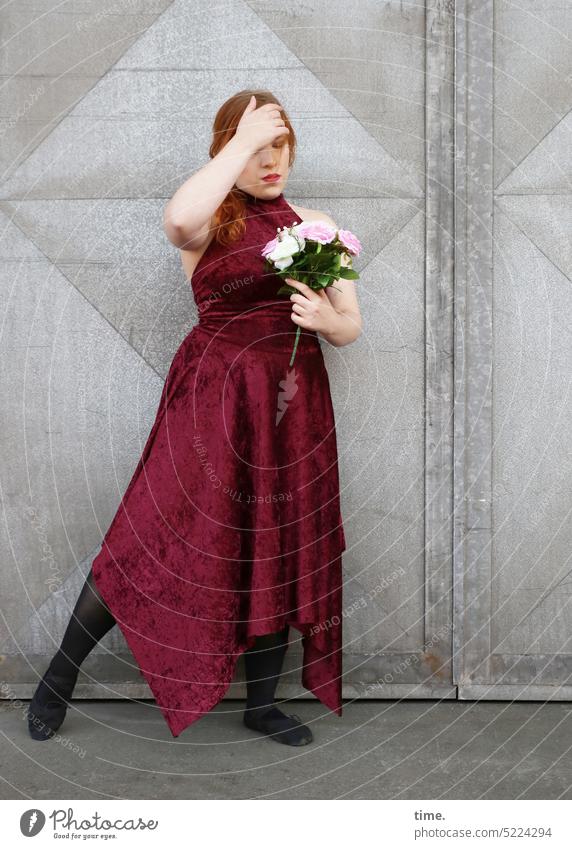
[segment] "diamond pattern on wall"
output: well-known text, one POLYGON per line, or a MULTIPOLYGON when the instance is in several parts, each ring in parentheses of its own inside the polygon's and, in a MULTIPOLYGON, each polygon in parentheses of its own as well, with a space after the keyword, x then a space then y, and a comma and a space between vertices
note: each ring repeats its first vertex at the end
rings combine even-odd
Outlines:
POLYGON ((3 403, 3 465, 1 487, 3 514, 0 536, 5 565, 3 580, 3 618, 0 634, 2 640, 65 582, 73 563, 81 562, 95 545, 100 543, 132 474, 155 414, 163 382, 70 282, 2 215, 2 232, 6 241, 0 273, 3 313, 0 365, 3 403), (13 259, 14 245, 21 257, 13 259))
POLYGON ((54 0, 49 5, 31 0, 19 0, 15 3, 4 4, 2 10, 2 31, 3 47, 0 57, 0 73, 4 76, 0 97, 0 131, 3 137, 0 152, 0 169, 5 180, 50 133, 77 102, 157 18, 172 0, 118 0, 104 7, 98 0, 54 0))
MULTIPOLYGON (((572 110, 572 52, 570 48, 570 33, 572 29, 572 7, 571 3, 551 2, 540 3, 535 0, 494 0, 494 103, 493 107, 494 127, 494 183, 498 191, 503 193, 517 187, 511 182, 505 183, 536 150, 558 127, 560 120, 572 110)), ((558 149, 557 164, 563 158, 570 164, 570 130, 558 149)), ((572 172, 564 166, 558 185, 562 184, 565 175, 572 172)), ((540 169, 552 168, 550 155, 540 169)))

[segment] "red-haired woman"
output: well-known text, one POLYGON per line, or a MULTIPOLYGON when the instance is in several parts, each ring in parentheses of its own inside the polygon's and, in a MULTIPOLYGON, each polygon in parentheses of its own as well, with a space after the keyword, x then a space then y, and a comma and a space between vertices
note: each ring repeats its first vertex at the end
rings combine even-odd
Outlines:
POLYGON ((328 214, 288 204, 283 194, 295 153, 295 135, 284 109, 270 92, 246 90, 228 99, 216 113, 209 161, 180 187, 164 209, 166 237, 181 251, 183 267, 192 286, 199 320, 177 350, 166 378, 156 417, 141 457, 80 594, 59 649, 40 682, 28 710, 29 730, 33 739, 48 740, 62 723, 82 661, 106 632, 117 623, 174 737, 218 704, 230 686, 238 657, 244 653, 247 699, 243 721, 248 727, 290 746, 310 743, 313 734, 297 715, 283 713, 274 697, 292 625, 303 635, 302 684, 339 716, 342 711, 342 551, 346 548, 340 506, 335 424, 328 380, 318 334, 335 347, 351 343, 361 333, 361 319, 353 282, 343 279, 320 293, 287 277, 298 292, 288 299, 275 293, 284 281, 266 270, 261 251, 281 227, 318 218, 336 226, 328 214), (302 328, 293 369, 288 366, 297 327, 302 328))

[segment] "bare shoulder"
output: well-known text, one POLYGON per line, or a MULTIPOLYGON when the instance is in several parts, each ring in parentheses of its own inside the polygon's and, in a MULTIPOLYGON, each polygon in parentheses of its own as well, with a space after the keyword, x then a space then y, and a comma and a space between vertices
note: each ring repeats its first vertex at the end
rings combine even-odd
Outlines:
POLYGON ((319 210, 301 207, 293 204, 288 201, 288 203, 292 208, 300 217, 302 221, 306 221, 321 220, 325 221, 334 227, 337 227, 336 222, 326 213, 319 210))

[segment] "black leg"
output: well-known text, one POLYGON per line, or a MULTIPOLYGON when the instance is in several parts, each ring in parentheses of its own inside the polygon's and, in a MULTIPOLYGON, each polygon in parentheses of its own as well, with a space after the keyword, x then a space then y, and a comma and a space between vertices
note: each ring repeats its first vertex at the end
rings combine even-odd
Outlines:
POLYGON ((55 675, 76 678, 79 671, 79 667, 96 644, 117 622, 105 604, 96 586, 93 576, 94 571, 90 570, 76 603, 60 647, 54 657, 49 668, 55 675))
POLYGON ((46 740, 53 736, 62 723, 76 682, 80 666, 94 646, 117 622, 101 598, 94 581, 91 569, 76 603, 61 644, 39 684, 30 703, 27 716, 30 736, 36 740, 46 740))
POLYGON ((281 743, 296 746, 305 745, 313 740, 311 729, 301 724, 300 718, 296 715, 286 715, 275 705, 275 693, 288 645, 289 626, 282 630, 275 633, 258 637, 253 648, 245 652, 245 664, 247 692, 247 702, 243 720, 248 728, 259 731, 281 743))
POLYGON ((287 626, 281 631, 257 637, 254 647, 244 652, 247 690, 247 710, 258 713, 273 706, 277 686, 288 644, 289 627, 287 626))

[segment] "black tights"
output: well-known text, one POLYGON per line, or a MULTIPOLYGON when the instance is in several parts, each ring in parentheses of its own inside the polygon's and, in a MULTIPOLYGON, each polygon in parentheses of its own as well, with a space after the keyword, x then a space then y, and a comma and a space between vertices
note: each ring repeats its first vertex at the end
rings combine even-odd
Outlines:
POLYGON ((254 647, 244 652, 247 694, 246 709, 254 713, 262 714, 274 704, 275 693, 288 645, 289 626, 287 625, 281 631, 257 637, 254 647))
POLYGON ((59 649, 52 660, 49 669, 56 675, 63 676, 75 681, 81 664, 96 644, 117 622, 105 604, 96 586, 91 569, 78 598, 59 649))
MULTIPOLYGON (((78 598, 61 644, 51 663, 49 668, 53 674, 66 677, 75 682, 82 663, 93 648, 117 622, 103 600, 95 584, 91 569, 78 598)), ((244 652, 247 692, 247 709, 263 711, 274 703, 275 692, 288 644, 289 626, 278 632, 257 637, 255 647, 244 652)))

